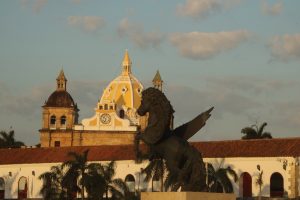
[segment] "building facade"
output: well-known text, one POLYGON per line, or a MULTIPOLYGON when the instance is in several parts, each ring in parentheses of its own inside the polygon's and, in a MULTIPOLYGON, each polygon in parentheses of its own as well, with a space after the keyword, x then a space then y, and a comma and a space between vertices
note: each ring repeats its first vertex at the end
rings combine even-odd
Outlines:
MULTIPOLYGON (((143 130, 146 126, 147 118, 138 116, 136 111, 140 104, 141 100, 141 93, 144 88, 142 84, 132 73, 132 63, 127 50, 122 61, 121 74, 112 81, 109 84, 105 89, 100 99, 97 103, 95 109, 95 114, 91 118, 83 119, 80 123, 78 122, 79 110, 71 95, 67 91, 67 80, 62 70, 56 80, 57 84, 56 90, 50 95, 44 106, 42 106, 43 112, 43 122, 40 131, 40 142, 42 147, 77 146, 104 145, 109 145, 132 144, 137 131, 143 130)), ((160 82, 155 81, 155 87, 162 87, 162 81, 159 74, 160 82)))
MULTIPOLYGON (((299 198, 300 189, 299 185, 300 179, 299 175, 300 149, 300 138, 281 138, 283 139, 259 140, 254 140, 248 141, 240 140, 226 141, 194 142, 192 143, 203 155, 204 162, 211 163, 216 170, 219 167, 225 168, 229 166, 237 173, 238 181, 231 180, 236 197, 241 198, 246 198, 258 196, 282 198, 299 198), (257 183, 258 174, 263 171, 261 191, 257 183)), ((0 149, 0 195, 0 199, 16 199, 21 197, 32 198, 41 198, 40 189, 43 183, 37 178, 44 172, 49 171, 51 167, 60 164, 68 159, 67 154, 71 152, 83 153, 88 148, 89 152, 88 158, 89 162, 95 162, 106 163, 112 160, 116 160, 116 178, 121 178, 127 181, 126 177, 131 177, 130 181, 130 186, 139 191, 152 191, 152 182, 148 183, 144 182, 144 177, 141 173, 141 169, 146 167, 149 162, 144 162, 138 165, 134 162, 135 157, 133 145, 113 145, 105 146, 82 146, 50 148, 0 149)), ((154 191, 160 191, 160 181, 153 180, 153 187, 154 191)), ((76 195, 80 198, 80 193, 76 195)))

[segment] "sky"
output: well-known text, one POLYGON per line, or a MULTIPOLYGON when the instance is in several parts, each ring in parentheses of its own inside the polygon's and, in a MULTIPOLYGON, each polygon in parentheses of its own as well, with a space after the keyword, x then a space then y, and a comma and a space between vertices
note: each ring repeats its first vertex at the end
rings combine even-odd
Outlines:
POLYGON ((124 53, 127 48, 133 64, 132 69, 133 73, 146 87, 151 86, 151 81, 158 69, 164 81, 163 89, 175 110, 175 126, 179 126, 214 105, 212 115, 205 127, 191 139, 197 141, 241 139, 241 128, 256 124, 269 123, 264 130, 276 137, 299 137, 300 133, 300 24, 300 1, 266 0, 170 0, 163 1, 155 0, 142 1, 132 0, 124 1, 80 0, 10 0, 0 2, 0 130, 15 130, 16 138, 23 141, 29 146, 39 143, 39 130, 41 126, 42 106, 56 86, 56 79, 62 67, 68 80, 68 90, 79 107, 80 120, 93 116, 96 104, 107 84, 121 73, 121 64, 124 53))

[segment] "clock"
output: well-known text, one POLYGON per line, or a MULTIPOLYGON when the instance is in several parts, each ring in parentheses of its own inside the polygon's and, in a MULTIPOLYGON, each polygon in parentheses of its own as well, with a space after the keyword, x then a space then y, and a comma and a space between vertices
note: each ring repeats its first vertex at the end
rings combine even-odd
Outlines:
POLYGON ((100 121, 104 124, 109 124, 111 120, 111 116, 108 114, 102 114, 100 117, 100 121))

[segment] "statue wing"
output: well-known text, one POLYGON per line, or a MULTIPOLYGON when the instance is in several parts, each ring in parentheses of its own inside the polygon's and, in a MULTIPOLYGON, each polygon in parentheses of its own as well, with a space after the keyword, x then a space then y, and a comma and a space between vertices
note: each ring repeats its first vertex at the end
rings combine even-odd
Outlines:
POLYGON ((205 126, 206 122, 209 118, 211 116, 210 112, 215 108, 213 107, 211 107, 211 108, 204 112, 199 115, 192 120, 178 127, 174 130, 173 129, 173 134, 174 134, 186 140, 187 140, 193 136, 195 134, 204 126, 205 126))

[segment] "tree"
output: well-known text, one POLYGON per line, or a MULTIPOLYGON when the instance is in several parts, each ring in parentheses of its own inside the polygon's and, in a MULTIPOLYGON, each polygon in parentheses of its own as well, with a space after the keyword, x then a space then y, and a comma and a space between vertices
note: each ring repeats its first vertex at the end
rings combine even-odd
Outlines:
POLYGON ((231 169, 231 167, 223 168, 219 167, 216 171, 214 168, 212 164, 210 163, 208 163, 208 170, 207 168, 208 174, 208 191, 211 192, 217 192, 224 193, 222 192, 229 193, 233 193, 233 188, 232 184, 228 175, 232 176, 235 183, 238 179, 238 177, 234 170, 231 169))
POLYGON ((19 141, 18 142, 15 138, 15 135, 14 130, 10 130, 9 133, 5 132, 6 131, 1 131, 0 134, 0 148, 21 148, 19 147, 26 145, 23 142, 19 141))
POLYGON ((81 199, 84 199, 84 193, 86 188, 88 195, 93 197, 93 199, 97 199, 97 197, 102 197, 105 190, 105 179, 102 173, 101 175, 102 168, 101 164, 93 163, 88 164, 87 159, 89 150, 85 150, 82 155, 75 152, 69 152, 68 155, 71 159, 64 162, 63 166, 68 168, 64 176, 62 181, 63 185, 67 187, 70 190, 74 192, 79 191, 81 192, 81 199), (78 180, 78 185, 76 184, 78 180))
POLYGON ((153 181, 156 177, 157 178, 160 180, 161 191, 163 191, 164 183, 164 177, 167 170, 167 168, 165 162, 162 158, 153 158, 146 167, 146 168, 142 170, 142 173, 146 175, 145 179, 143 179, 147 182, 150 182, 148 181, 152 180, 152 192, 153 190, 153 181))
POLYGON ((242 133, 245 135, 241 138, 244 139, 262 139, 266 138, 270 139, 272 138, 271 133, 267 132, 264 132, 264 128, 268 125, 267 124, 265 121, 259 128, 256 124, 251 126, 252 127, 246 127, 241 130, 241 134, 242 133))
POLYGON ((62 186, 63 170, 61 165, 57 166, 52 166, 49 172, 46 172, 40 175, 39 178, 39 179, 43 181, 43 185, 40 191, 40 192, 45 200, 60 199, 64 199, 66 198, 66 194, 65 191, 62 186))

